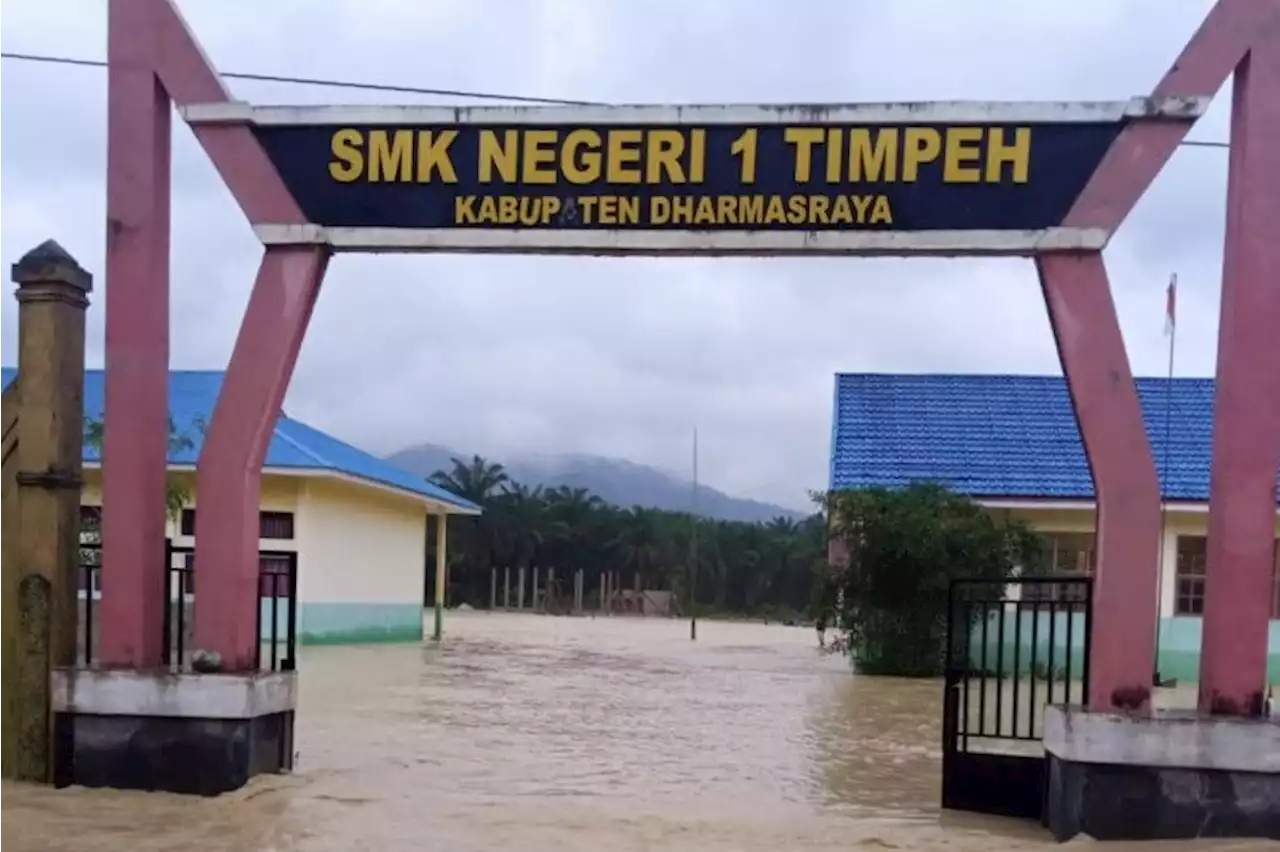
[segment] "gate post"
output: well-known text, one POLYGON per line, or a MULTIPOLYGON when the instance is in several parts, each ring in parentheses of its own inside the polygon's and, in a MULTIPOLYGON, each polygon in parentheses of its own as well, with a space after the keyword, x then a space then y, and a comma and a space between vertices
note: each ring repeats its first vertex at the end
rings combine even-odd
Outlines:
POLYGON ((19 344, 17 385, 16 462, 17 506, 5 510, 18 512, 17 562, 4 565, 6 605, 4 728, 5 777, 40 782, 54 781, 54 766, 64 756, 54 754, 51 721, 51 669, 75 666, 78 616, 79 560, 79 510, 82 481, 85 312, 93 278, 52 239, 25 254, 11 269, 19 304, 19 344))
POLYGON ((1044 254, 1036 260, 1055 338, 1093 478, 1097 505, 1097 574, 1090 662, 1089 708, 1101 711, 1148 709, 1155 647, 1160 529, 1159 487, 1141 409, 1100 252, 1044 254))
POLYGON ((161 665, 161 621, 165 614, 162 584, 165 529, 165 489, 169 433, 168 402, 171 106, 155 71, 160 29, 154 3, 111 0, 108 12, 108 52, 107 201, 105 396, 103 451, 102 484, 102 594, 100 604, 100 660, 103 665, 139 669, 161 665))
POLYGON ((195 551, 201 574, 200 589, 194 600, 194 647, 199 650, 218 652, 225 672, 253 671, 257 648, 259 518, 261 469, 327 265, 328 250, 315 247, 273 247, 265 252, 197 462, 196 489, 198 503, 195 551))
POLYGON ((1259 716, 1263 711, 1263 690, 1268 681, 1268 639, 1273 577, 1277 467, 1280 462, 1280 354, 1275 335, 1280 326, 1280 240, 1280 117, 1280 31, 1274 38, 1256 43, 1235 71, 1223 276, 1216 379, 1199 709, 1209 714, 1259 716))

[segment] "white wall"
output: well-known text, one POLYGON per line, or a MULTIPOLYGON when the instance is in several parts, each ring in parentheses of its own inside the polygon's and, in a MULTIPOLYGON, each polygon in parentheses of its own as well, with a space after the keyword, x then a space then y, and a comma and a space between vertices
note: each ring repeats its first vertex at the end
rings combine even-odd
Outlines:
POLYGON ((301 491, 295 531, 300 543, 299 599, 303 603, 422 603, 424 584, 424 547, 427 515, 421 502, 377 489, 333 479, 308 479, 301 491))

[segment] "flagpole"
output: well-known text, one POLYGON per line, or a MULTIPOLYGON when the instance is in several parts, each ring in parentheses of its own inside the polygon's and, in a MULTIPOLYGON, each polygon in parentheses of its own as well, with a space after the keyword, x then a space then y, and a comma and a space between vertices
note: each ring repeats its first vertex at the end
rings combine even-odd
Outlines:
POLYGON ((1166 320, 1169 342, 1166 382, 1164 398, 1164 432, 1159 476, 1161 513, 1157 597, 1157 616, 1153 665, 1153 686, 1158 687, 1162 684, 1159 669, 1159 656, 1162 616, 1164 559, 1165 538, 1167 529, 1167 477, 1171 453, 1173 381, 1176 341, 1176 302, 1177 272, 1170 275, 1166 303, 1166 320))

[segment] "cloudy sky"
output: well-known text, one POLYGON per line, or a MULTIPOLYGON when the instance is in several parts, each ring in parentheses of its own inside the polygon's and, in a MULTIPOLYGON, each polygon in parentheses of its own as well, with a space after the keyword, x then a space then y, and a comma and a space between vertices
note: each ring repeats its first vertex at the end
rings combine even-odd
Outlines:
MULTIPOLYGON (((423 440, 494 456, 549 452, 596 452, 684 472, 693 428, 700 430, 702 479, 731 493, 803 506, 805 489, 825 484, 832 382, 835 371, 1061 372, 1031 261, 679 260, 340 256, 332 263, 285 406, 289 414, 380 454, 423 440)), ((216 66, 227 70, 618 102, 882 101, 940 99, 1120 99, 1149 92, 1208 10, 1209 0, 292 0, 185 0, 180 6, 216 66)), ((0 259, 5 269, 36 243, 52 235, 95 273, 104 265, 105 70, 4 61, 0 74, 2 125, 0 259)), ((1136 373, 1165 372, 1164 288, 1171 270, 1180 274, 1178 374, 1210 375, 1214 365, 1227 157, 1223 149, 1184 148, 1175 157, 1106 252, 1120 318, 1136 373)), ((248 225, 187 129, 175 120, 172 331, 173 368, 224 368, 261 253, 248 225)), ((4 0, 0 31, 4 51, 105 57, 105 3, 100 0, 4 0)), ((259 103, 442 102, 428 98, 231 80, 236 96, 259 103)), ((1227 137, 1227 100, 1221 96, 1191 136, 1221 141, 1227 137)), ((103 362, 102 277, 89 316, 89 365, 103 362)), ((16 361, 16 304, 3 298, 3 363, 16 361)))

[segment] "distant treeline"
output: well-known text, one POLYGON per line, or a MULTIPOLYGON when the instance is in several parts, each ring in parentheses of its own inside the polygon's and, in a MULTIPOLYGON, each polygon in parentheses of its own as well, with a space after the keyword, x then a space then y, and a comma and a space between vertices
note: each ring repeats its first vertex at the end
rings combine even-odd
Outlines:
MULTIPOLYGON (((686 614, 694 587, 698 611, 792 617, 808 612, 815 584, 815 573, 825 557, 826 539, 822 517, 818 513, 800 522, 782 516, 764 524, 698 519, 687 513, 609 505, 586 489, 530 487, 511 480, 502 466, 475 455, 470 461, 452 459, 452 469, 433 473, 430 481, 485 508, 482 517, 452 519, 449 526, 449 603, 485 607, 489 603, 491 568, 511 568, 554 567, 561 578, 583 569, 588 599, 598 589, 604 571, 617 571, 623 588, 631 588, 637 571, 644 588, 675 591, 686 614), (695 566, 693 537, 697 536, 695 566)), ((432 553, 434 536, 428 537, 428 552, 432 553)), ((433 572, 427 571, 430 592, 433 572)))

